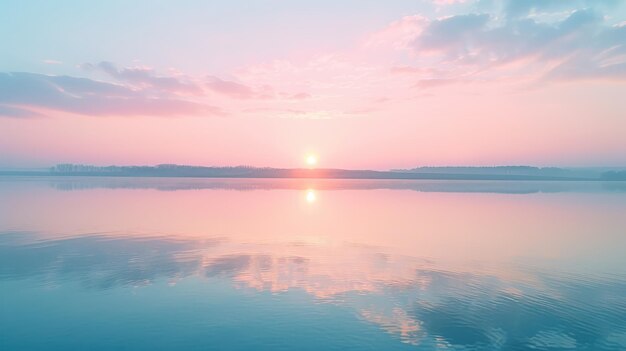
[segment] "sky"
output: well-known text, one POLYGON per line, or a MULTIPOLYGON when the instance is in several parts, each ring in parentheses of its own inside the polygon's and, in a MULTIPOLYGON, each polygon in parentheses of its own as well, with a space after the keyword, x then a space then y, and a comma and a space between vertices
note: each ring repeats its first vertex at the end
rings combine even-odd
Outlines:
POLYGON ((626 0, 397 0, 287 1, 283 0, 219 1, 10 1, 0 1, 0 168, 45 167, 63 162, 102 165, 149 165, 165 163, 226 166, 241 165, 302 168, 310 154, 316 155, 319 167, 380 169, 451 165, 626 166, 626 0))

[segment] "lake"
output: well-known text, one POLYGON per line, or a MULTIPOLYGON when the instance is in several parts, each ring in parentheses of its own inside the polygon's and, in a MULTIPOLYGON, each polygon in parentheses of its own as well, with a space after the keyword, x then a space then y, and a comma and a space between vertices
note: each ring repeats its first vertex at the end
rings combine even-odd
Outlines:
POLYGON ((568 182, 251 179, 0 177, 0 350, 510 350, 626 350, 626 182, 568 182))

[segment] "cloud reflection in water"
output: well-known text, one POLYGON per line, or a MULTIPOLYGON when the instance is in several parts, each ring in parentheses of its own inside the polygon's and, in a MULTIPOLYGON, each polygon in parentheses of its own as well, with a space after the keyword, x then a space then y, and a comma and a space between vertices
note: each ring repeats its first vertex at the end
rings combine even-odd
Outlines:
POLYGON ((301 242, 262 244, 232 242, 223 238, 196 240, 171 239, 167 236, 140 237, 98 234, 40 242, 38 233, 5 232, 0 234, 0 277, 3 281, 29 279, 36 279, 47 285, 59 285, 76 280, 87 289, 110 289, 177 281, 192 277, 203 277, 208 280, 227 279, 236 287, 280 294, 295 289, 306 291, 320 302, 336 304, 354 309, 355 316, 394 335, 403 342, 415 345, 427 345, 434 343, 451 346, 519 348, 552 346, 558 348, 578 347, 582 349, 605 348, 623 344, 625 326, 623 317, 626 313, 626 281, 617 277, 596 277, 500 267, 442 266, 428 260, 385 253, 381 248, 347 243, 305 243, 301 242))

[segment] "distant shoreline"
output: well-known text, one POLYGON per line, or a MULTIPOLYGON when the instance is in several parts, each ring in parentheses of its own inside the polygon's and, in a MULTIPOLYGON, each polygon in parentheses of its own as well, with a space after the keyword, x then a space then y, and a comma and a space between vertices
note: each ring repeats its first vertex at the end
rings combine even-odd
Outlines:
POLYGON ((141 174, 75 172, 69 173, 49 172, 27 171, 0 171, 0 176, 24 176, 47 177, 107 177, 130 178, 209 178, 217 179, 222 178, 229 179, 337 179, 374 180, 378 179, 385 180, 459 180, 478 180, 501 181, 624 181, 621 179, 610 179, 575 177, 534 176, 522 175, 499 175, 477 174, 457 174, 417 173, 383 172, 379 172, 375 175, 331 175, 321 176, 312 174, 282 175, 201 175, 141 174))
POLYGON ((382 171, 372 170, 358 170, 323 168, 262 168, 245 166, 227 167, 212 167, 165 164, 154 166, 102 166, 67 164, 60 164, 48 169, 32 170, 0 170, 0 176, 97 177, 144 177, 167 178, 215 178, 268 179, 357 179, 372 180, 379 179, 394 180, 462 180, 515 181, 621 181, 626 180, 626 169, 613 168, 609 169, 576 169, 570 168, 518 166, 470 167, 421 167, 410 169, 403 169, 382 171))

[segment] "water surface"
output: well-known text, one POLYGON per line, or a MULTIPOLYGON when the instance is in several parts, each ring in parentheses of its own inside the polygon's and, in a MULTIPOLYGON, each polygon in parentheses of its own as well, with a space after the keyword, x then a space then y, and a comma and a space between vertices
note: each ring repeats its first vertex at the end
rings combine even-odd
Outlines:
POLYGON ((307 180, 0 177, 0 349, 5 350, 208 350, 625 350, 626 344, 626 184, 618 182, 514 182, 398 180, 307 180))

